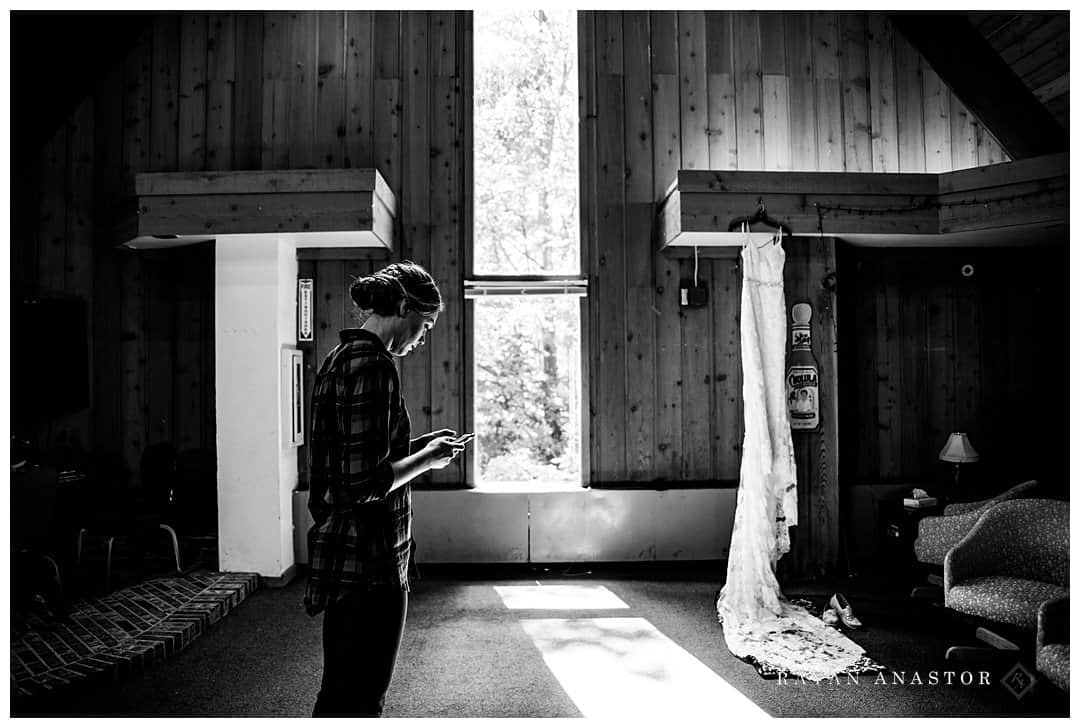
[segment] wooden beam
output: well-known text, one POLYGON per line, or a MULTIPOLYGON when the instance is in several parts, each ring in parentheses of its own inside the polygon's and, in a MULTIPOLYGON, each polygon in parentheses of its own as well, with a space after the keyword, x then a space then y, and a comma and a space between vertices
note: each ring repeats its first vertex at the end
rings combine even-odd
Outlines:
POLYGON ((895 26, 920 53, 941 78, 998 140, 1011 157, 1018 159, 1061 152, 1068 149, 1068 134, 963 14, 935 13, 891 13, 887 16, 895 26))

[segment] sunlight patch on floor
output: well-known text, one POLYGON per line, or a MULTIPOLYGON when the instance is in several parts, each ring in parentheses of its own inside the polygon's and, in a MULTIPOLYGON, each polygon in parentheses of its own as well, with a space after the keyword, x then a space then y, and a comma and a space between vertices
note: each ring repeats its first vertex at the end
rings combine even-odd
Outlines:
POLYGON ((767 714, 753 702, 643 618, 582 618, 578 619, 528 619, 520 621, 525 631, 537 646, 549 668, 585 718, 635 718, 652 717, 671 725, 676 717, 723 722, 735 716, 767 714))
POLYGON ((515 610, 527 609, 542 610, 629 609, 628 605, 604 586, 596 585, 526 585, 524 586, 498 586, 494 587, 508 609, 515 610))

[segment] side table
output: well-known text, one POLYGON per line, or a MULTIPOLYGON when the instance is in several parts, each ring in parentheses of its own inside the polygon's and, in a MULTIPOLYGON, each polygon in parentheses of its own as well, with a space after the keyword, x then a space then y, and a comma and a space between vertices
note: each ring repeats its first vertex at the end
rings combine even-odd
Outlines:
POLYGON ((919 523, 924 517, 941 515, 944 507, 940 502, 936 506, 913 509, 904 506, 902 497, 887 500, 881 503, 881 521, 880 528, 882 553, 889 568, 909 585, 916 579, 918 566, 914 551, 914 543, 917 537, 919 523))

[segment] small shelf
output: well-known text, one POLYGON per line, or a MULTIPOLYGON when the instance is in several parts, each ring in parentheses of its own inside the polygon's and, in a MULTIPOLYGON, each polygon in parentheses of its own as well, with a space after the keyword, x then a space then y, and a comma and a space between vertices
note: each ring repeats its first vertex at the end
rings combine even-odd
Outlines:
POLYGON ((114 238, 119 245, 138 250, 181 246, 215 239, 225 235, 276 234, 293 240, 299 248, 369 248, 392 249, 396 199, 378 171, 374 169, 327 169, 319 170, 260 170, 215 172, 137 173, 117 210, 114 238))
MULTIPOLYGON (((744 245, 745 233, 728 231, 732 220, 752 214, 763 204, 771 217, 791 228, 795 237, 828 236, 863 246, 968 246, 1031 244, 1067 239, 1069 199, 1068 154, 1059 154, 939 174, 725 171, 680 170, 659 209, 659 250, 684 255, 695 247, 730 248, 744 245)), ((765 227, 755 227, 751 234, 759 246, 773 235, 765 227)))

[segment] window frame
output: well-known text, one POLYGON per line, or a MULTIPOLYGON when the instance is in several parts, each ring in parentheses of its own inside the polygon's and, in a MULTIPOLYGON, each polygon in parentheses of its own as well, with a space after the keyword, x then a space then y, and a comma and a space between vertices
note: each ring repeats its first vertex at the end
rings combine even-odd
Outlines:
MULTIPOLYGON (((571 293, 579 297, 580 369, 580 411, 581 483, 567 484, 562 488, 588 489, 591 478, 591 433, 589 428, 591 404, 589 300, 590 276, 587 272, 590 253, 587 246, 585 204, 588 198, 585 186, 584 105, 584 74, 581 62, 582 50, 583 12, 575 9, 578 89, 578 164, 579 266, 577 275, 510 275, 474 274, 475 216, 475 187, 474 164, 475 146, 474 123, 475 110, 474 97, 474 10, 466 11, 463 98, 465 112, 463 129, 465 150, 463 175, 466 197, 463 212, 464 225, 463 282, 460 299, 463 303, 464 377, 464 408, 465 432, 475 432, 475 315, 474 302, 477 289, 488 283, 513 287, 517 284, 536 292, 544 291, 553 294, 571 293)), ((467 447, 465 462, 466 485, 473 488, 478 487, 475 449, 467 447)), ((549 490, 550 486, 537 484, 536 490, 549 490)), ((498 485, 491 485, 492 490, 502 490, 498 485)))

